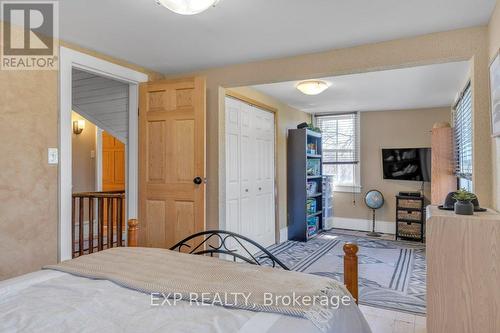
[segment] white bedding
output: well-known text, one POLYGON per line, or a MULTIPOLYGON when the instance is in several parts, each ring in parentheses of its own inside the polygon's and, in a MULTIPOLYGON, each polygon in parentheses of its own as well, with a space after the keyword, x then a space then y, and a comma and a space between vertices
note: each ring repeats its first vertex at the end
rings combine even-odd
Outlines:
MULTIPOLYGON (((45 270, 0 282, 0 332, 158 332, 219 332, 223 333, 236 332, 280 332, 293 333, 320 332, 309 320, 275 314, 229 309, 217 306, 200 306, 190 305, 186 302, 180 302, 175 306, 167 306, 155 307, 150 304, 151 300, 149 295, 121 287, 109 281, 87 279, 56 271, 45 270)), ((361 333, 370 332, 369 326, 356 305, 340 307, 332 319, 329 332, 342 333, 361 333)))

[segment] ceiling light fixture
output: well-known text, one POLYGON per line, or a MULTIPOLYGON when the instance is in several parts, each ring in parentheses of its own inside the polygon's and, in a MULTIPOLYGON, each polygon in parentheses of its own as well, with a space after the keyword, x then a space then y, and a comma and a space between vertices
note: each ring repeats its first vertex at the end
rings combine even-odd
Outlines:
POLYGON ((216 5, 219 0, 156 0, 157 3, 176 13, 183 15, 192 15, 200 13, 206 10, 210 7, 216 5))
POLYGON ((309 95, 316 95, 320 94, 329 88, 330 84, 328 82, 321 80, 305 80, 307 81, 302 81, 297 84, 296 88, 304 94, 309 95))

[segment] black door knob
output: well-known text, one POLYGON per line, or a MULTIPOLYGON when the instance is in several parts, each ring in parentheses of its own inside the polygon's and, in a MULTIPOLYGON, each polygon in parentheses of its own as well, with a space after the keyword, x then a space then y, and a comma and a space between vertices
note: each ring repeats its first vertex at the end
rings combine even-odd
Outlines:
POLYGON ((196 177, 193 179, 193 183, 198 185, 202 184, 203 181, 201 177, 196 177))

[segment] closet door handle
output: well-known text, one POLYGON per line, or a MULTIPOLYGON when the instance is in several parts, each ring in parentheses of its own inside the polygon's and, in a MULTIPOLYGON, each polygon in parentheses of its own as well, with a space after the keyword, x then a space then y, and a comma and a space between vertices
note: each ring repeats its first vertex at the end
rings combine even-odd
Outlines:
POLYGON ((247 189, 245 189, 245 192, 249 192, 249 190, 247 189))
POLYGON ((202 184, 203 180, 201 177, 196 177, 193 179, 193 183, 197 185, 198 185, 202 184))
POLYGON ((262 189, 261 187, 258 188, 260 192, 262 189))

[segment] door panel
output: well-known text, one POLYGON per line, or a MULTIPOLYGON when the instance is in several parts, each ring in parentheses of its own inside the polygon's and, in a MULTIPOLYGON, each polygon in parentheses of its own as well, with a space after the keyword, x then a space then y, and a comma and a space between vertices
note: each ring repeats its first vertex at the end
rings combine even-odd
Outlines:
POLYGON ((147 160, 147 179, 148 183, 156 182, 159 183, 165 183, 165 170, 166 166, 165 161, 166 146, 165 148, 166 130, 165 121, 151 121, 147 123, 147 129, 145 134, 147 137, 147 151, 144 152, 147 160))
POLYGON ((125 145, 120 141, 108 133, 104 131, 102 133, 102 191, 125 191, 125 145))
POLYGON ((195 124, 193 120, 179 120, 174 122, 174 136, 173 140, 175 144, 175 150, 176 173, 173 173, 178 176, 177 181, 183 181, 187 182, 191 181, 196 177, 195 166, 195 147, 194 136, 195 124))
POLYGON ((205 230, 205 183, 194 184, 194 177, 205 178, 205 82, 201 77, 180 80, 151 82, 141 85, 140 94, 140 202, 140 225, 139 242, 141 246, 159 247, 168 248, 189 234, 205 230))
MULTIPOLYGON (((166 226, 163 222, 150 225, 146 232, 147 232, 148 245, 152 247, 162 247, 167 237, 166 234, 166 226)), ((166 218, 166 202, 162 200, 148 200, 146 204, 146 213, 148 217, 152 220, 164 221, 166 218)))

